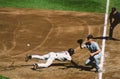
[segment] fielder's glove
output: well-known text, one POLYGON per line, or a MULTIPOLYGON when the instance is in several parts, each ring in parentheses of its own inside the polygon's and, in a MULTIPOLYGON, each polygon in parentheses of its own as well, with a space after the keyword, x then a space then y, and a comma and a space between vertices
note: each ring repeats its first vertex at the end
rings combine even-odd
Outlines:
POLYGON ((79 43, 81 45, 83 43, 83 39, 79 39, 78 41, 77 39, 77 43, 79 43))

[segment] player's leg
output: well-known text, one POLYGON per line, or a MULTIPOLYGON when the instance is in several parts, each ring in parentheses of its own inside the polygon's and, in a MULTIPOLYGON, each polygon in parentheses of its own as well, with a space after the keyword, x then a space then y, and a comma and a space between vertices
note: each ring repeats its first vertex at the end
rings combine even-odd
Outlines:
POLYGON ((26 62, 31 59, 32 59, 32 58, 45 60, 49 58, 49 54, 44 54, 46 55, 26 55, 25 60, 26 62))
POLYGON ((49 58, 48 59, 46 63, 42 63, 38 64, 38 67, 49 67, 55 59, 56 58, 51 57, 49 58))
POLYGON ((89 69, 92 69, 96 67, 95 65, 95 61, 94 57, 91 56, 86 60, 85 65, 90 65, 92 67, 89 69))
POLYGON ((115 27, 116 27, 119 22, 120 21, 113 21, 113 22, 110 27, 109 36, 111 39, 113 36, 113 31, 115 27))
POLYGON ((51 53, 50 52, 49 57, 46 63, 43 63, 37 64, 33 67, 35 70, 36 67, 35 66, 37 65, 37 68, 42 67, 49 67, 55 59, 55 53, 51 53))
POLYGON ((99 68, 100 70, 99 65, 99 61, 101 57, 101 53, 98 54, 94 56, 95 62, 96 73, 97 72, 99 72, 99 68))
POLYGON ((93 56, 92 58, 91 56, 86 60, 85 65, 91 65, 93 60, 93 56))
POLYGON ((31 58, 37 59, 46 60, 49 58, 49 54, 44 54, 46 55, 31 55, 31 58))

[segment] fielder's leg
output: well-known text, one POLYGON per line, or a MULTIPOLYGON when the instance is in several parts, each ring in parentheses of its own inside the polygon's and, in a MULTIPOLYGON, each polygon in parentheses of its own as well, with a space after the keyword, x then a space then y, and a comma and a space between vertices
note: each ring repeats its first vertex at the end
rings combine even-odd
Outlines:
POLYGON ((87 60, 86 59, 85 65, 91 65, 92 61, 94 61, 94 58, 90 56, 87 60))
POLYGON ((94 56, 95 62, 96 73, 97 72, 99 72, 99 68, 100 70, 99 65, 99 60, 101 57, 101 53, 98 54, 94 56))

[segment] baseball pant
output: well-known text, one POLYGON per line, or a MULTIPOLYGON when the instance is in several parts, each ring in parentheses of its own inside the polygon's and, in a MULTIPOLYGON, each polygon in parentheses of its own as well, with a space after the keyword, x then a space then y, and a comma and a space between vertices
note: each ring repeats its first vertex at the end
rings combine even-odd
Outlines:
POLYGON ((87 59, 85 63, 86 65, 90 65, 92 61, 92 64, 94 61, 95 67, 98 71, 99 67, 99 60, 101 57, 101 53, 98 54, 92 57, 91 56, 87 59))
POLYGON ((42 60, 47 60, 47 62, 45 63, 39 63, 41 64, 37 63, 38 67, 49 67, 55 59, 56 55, 54 52, 50 52, 50 53, 40 56, 41 55, 32 55, 32 58, 34 58, 42 60))

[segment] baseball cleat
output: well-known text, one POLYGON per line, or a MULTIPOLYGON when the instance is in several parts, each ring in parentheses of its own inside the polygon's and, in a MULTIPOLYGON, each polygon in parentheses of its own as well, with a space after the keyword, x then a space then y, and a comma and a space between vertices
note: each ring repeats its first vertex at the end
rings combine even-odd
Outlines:
POLYGON ((33 65, 33 70, 37 70, 38 68, 38 64, 36 63, 34 64, 33 65))
POLYGON ((31 55, 27 54, 29 55, 26 55, 25 60, 27 62, 31 59, 31 55))
POLYGON ((99 69, 98 69, 94 72, 99 73, 103 71, 99 69))

